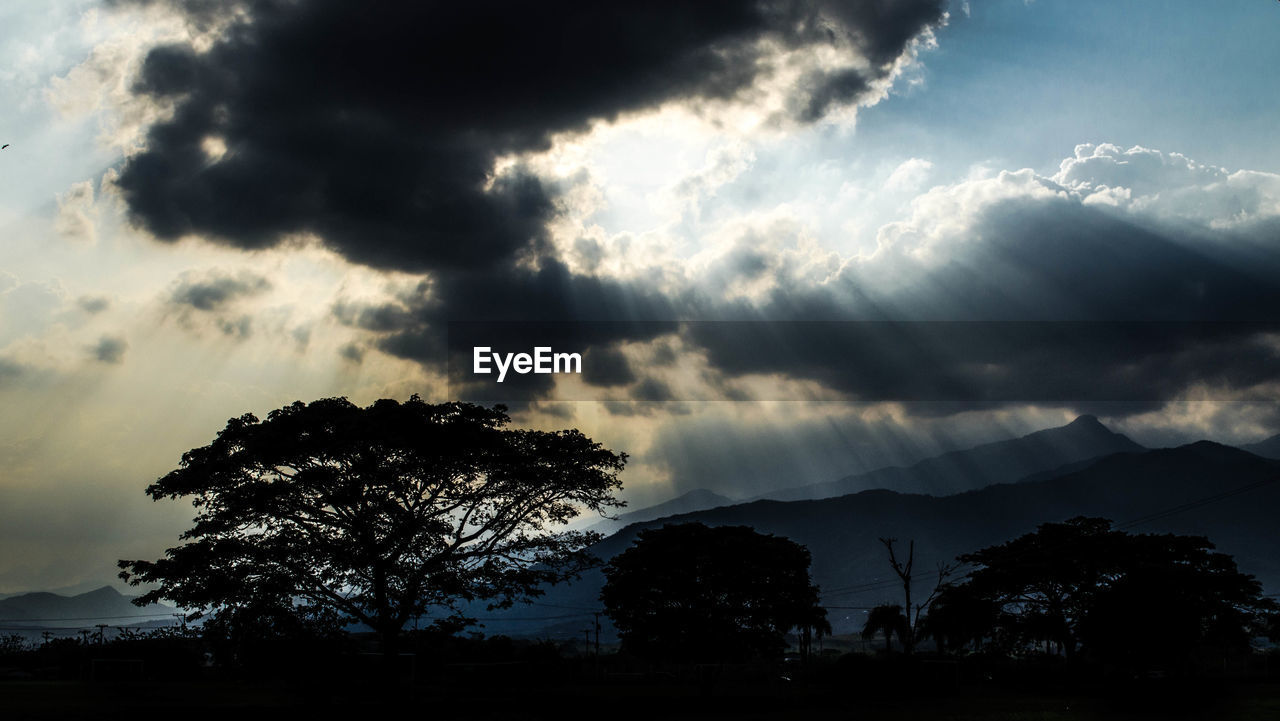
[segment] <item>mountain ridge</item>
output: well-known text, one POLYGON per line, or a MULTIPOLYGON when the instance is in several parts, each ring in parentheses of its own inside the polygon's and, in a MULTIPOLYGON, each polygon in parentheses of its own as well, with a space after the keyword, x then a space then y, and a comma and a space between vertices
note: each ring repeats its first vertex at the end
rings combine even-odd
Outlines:
POLYGON ((80 594, 68 595, 39 591, 16 594, 0 600, 0 619, 9 624, 38 624, 42 627, 56 628, 71 626, 79 626, 98 621, 115 621, 110 625, 120 625, 132 619, 154 618, 174 612, 175 608, 162 604, 140 607, 133 605, 131 596, 127 596, 110 586, 105 586, 80 594))
MULTIPOLYGON (((629 547, 639 531, 668 523, 699 522, 709 525, 744 525, 803 543, 812 552, 814 581, 822 588, 824 605, 868 607, 884 602, 900 602, 901 589, 887 563, 880 536, 916 541, 916 568, 929 570, 937 562, 953 562, 956 556, 1032 532, 1038 525, 1082 515, 1108 517, 1124 530, 1136 533, 1174 533, 1206 536, 1272 592, 1280 589, 1280 559, 1272 509, 1280 506, 1280 462, 1217 443, 1202 441, 1175 448, 1114 454, 1052 478, 1000 484, 947 496, 902 493, 888 489, 875 489, 833 498, 786 501, 764 499, 633 524, 595 545, 592 552, 605 561, 629 547)), ((575 584, 551 588, 539 602, 566 607, 596 607, 603 575, 595 569, 575 584)), ((503 624, 501 613, 488 621, 488 633, 529 633, 527 623, 503 624)), ((862 616, 841 609, 832 619, 838 630, 858 630, 862 616)), ((507 612, 512 619, 528 611, 507 612)), ((927 578, 917 590, 927 593, 927 578)))
POLYGON ((1280 459, 1280 434, 1277 434, 1258 442, 1244 445, 1239 447, 1244 450, 1266 458, 1276 459, 1280 459))
POLYGON ((1118 452, 1138 453, 1147 449, 1121 434, 1111 431, 1095 416, 1085 414, 1065 425, 1041 430, 1015 438, 983 444, 967 449, 952 451, 924 459, 908 466, 890 466, 844 477, 840 479, 770 492, 757 498, 790 501, 837 497, 875 488, 887 488, 909 493, 925 493, 931 495, 950 495, 1000 483, 1013 482, 1067 466, 1105 457, 1118 452))
POLYGON ((736 503, 735 500, 707 489, 698 488, 661 503, 620 514, 614 519, 604 519, 588 527, 587 530, 609 535, 633 523, 637 523, 665 516, 698 511, 736 503))

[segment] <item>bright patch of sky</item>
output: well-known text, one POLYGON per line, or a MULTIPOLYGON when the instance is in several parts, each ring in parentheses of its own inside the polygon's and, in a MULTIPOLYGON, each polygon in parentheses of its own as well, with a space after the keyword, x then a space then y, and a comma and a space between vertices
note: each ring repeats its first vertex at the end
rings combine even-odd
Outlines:
POLYGON ((847 255, 872 252, 879 227, 906 214, 911 197, 928 187, 1009 169, 1029 168, 1049 177, 1080 143, 1158 148, 1231 169, 1280 170, 1280 144, 1274 143, 1275 119, 1280 117, 1280 94, 1274 93, 1274 71, 1280 64, 1280 4, 1265 2, 1202 3, 1189 0, 1140 6, 1099 0, 1030 3, 1023 0, 993 0, 954 7, 950 23, 937 32, 937 47, 922 50, 918 62, 895 84, 890 97, 857 113, 856 124, 826 123, 783 134, 728 135, 695 123, 651 118, 608 130, 588 154, 593 180, 603 188, 603 203, 590 218, 610 234, 661 231, 674 235, 676 255, 694 255, 716 223, 778 208, 807 224, 823 245, 847 255), (672 194, 682 194, 688 203, 670 203, 672 194))

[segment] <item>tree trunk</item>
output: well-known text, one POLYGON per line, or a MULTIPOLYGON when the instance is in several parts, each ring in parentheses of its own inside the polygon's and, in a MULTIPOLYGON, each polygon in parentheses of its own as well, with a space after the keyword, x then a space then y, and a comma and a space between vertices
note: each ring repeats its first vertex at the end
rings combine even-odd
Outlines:
POLYGON ((394 628, 389 623, 378 630, 379 646, 382 656, 389 662, 396 657, 399 651, 399 628, 394 628))

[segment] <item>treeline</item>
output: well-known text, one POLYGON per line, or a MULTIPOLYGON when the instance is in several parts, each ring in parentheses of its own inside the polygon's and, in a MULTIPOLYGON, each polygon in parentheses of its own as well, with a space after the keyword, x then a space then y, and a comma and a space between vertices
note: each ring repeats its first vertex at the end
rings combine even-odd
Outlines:
POLYGON ((524 680, 645 677, 689 680, 716 666, 744 677, 771 678, 779 674, 820 683, 855 675, 884 684, 901 674, 946 687, 981 679, 1039 677, 1181 678, 1268 674, 1280 629, 1280 609, 1252 579, 1202 537, 1124 533, 1104 519, 1079 518, 1040 526, 1034 533, 959 557, 953 566, 915 573, 912 548, 884 538, 889 566, 900 577, 905 604, 883 604, 868 611, 862 636, 879 649, 871 656, 821 647, 832 630, 809 574, 810 556, 802 545, 745 528, 680 524, 642 532, 633 546, 605 566, 604 612, 617 628, 621 644, 519 640, 481 635, 465 620, 404 633, 395 659, 387 658, 376 634, 350 633, 348 619, 301 605, 288 612, 274 603, 242 605, 214 616, 198 627, 30 643, 15 635, 0 642, 0 667, 26 677, 86 678, 108 674, 163 678, 307 679, 332 677, 483 678, 499 675, 524 680), (932 574, 932 591, 912 601, 911 591, 932 574))

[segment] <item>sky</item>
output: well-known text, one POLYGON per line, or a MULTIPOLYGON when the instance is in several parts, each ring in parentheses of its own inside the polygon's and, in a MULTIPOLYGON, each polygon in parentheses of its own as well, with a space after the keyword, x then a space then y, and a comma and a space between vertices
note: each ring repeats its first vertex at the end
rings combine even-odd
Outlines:
POLYGON ((635 509, 699 487, 741 499, 1062 424, 1087 411, 1145 445, 1255 442, 1280 431, 1275 369, 1280 337, 1265 325, 1280 319, 1280 100, 1273 74, 1280 61, 1280 6, 1268 0, 1145 3, 973 0, 542 3, 348 3, 331 0, 53 0, 5 4, 0 16, 0 188, 0 593, 110 581, 116 559, 156 557, 188 524, 191 508, 147 499, 142 490, 234 417, 324 397, 457 399, 478 390, 449 377, 448 325, 503 323, 511 343, 537 344, 555 323, 586 322, 560 340, 585 356, 582 377, 531 378, 508 402, 517 426, 574 428, 629 456, 624 495, 635 509), (858 335, 867 321, 910 322, 910 341, 858 335), (1065 321, 1079 334, 1036 335, 1065 321))

